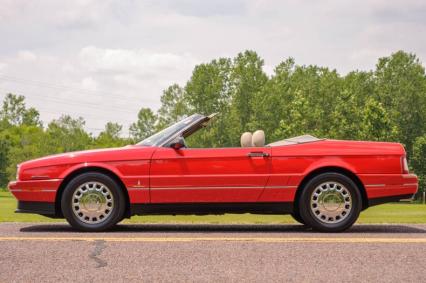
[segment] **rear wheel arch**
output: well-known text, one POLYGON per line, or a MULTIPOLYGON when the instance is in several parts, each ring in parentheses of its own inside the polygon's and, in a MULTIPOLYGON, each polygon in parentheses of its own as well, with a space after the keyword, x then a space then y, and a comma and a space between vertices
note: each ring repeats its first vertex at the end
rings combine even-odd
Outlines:
POLYGON ((368 208, 368 198, 366 192, 365 187, 361 181, 356 174, 346 168, 333 166, 328 166, 324 167, 320 167, 308 173, 303 179, 299 185, 297 189, 295 198, 294 203, 294 210, 298 210, 299 201, 303 190, 306 185, 310 180, 319 175, 325 173, 338 173, 346 176, 352 180, 357 186, 360 191, 362 203, 362 210, 368 208))
POLYGON ((85 167, 77 169, 71 172, 64 178, 59 187, 56 195, 55 202, 55 211, 57 216, 63 216, 62 214, 61 201, 64 190, 70 181, 76 177, 82 174, 91 172, 100 173, 108 176, 114 180, 118 184, 122 191, 125 197, 125 201, 126 205, 124 217, 130 217, 130 201, 128 193, 126 187, 120 178, 113 172, 107 169, 101 167, 89 166, 90 167, 85 167))

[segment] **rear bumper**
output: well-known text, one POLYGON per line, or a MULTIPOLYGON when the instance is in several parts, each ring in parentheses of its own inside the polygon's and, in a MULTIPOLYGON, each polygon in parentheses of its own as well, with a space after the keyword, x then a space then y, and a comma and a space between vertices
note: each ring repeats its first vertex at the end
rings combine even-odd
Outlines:
POLYGON ((397 202, 402 200, 406 200, 413 199, 414 195, 415 194, 408 194, 406 195, 401 195, 386 197, 373 198, 368 200, 368 206, 370 207, 376 205, 392 202, 397 202))
POLYGON ((8 185, 9 191, 15 196, 18 201, 17 213, 30 213, 39 214, 52 217, 56 215, 55 204, 56 194, 63 179, 49 179, 47 180, 12 181, 8 185))
POLYGON ((373 174, 360 174, 359 176, 361 180, 364 185, 366 191, 370 206, 373 205, 389 202, 396 201, 403 199, 411 198, 417 193, 418 189, 418 179, 416 175, 412 174, 385 174, 381 175, 373 174))

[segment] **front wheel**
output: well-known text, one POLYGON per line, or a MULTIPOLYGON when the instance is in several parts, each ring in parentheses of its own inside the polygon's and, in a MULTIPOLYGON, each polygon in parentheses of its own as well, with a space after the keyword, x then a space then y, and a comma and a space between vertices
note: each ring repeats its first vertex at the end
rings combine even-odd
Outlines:
POLYGON ((121 189, 117 183, 107 175, 95 172, 91 172, 82 174, 71 180, 64 190, 61 201, 61 205, 63 214, 72 227, 83 231, 94 232, 103 231, 109 229, 117 223, 123 218, 125 210, 125 198, 121 189))
POLYGON ((294 220, 301 224, 306 225, 305 221, 301 218, 300 214, 297 210, 297 212, 293 212, 291 215, 294 220))
POLYGON ((300 199, 300 215, 307 225, 318 231, 325 232, 340 232, 345 230, 352 226, 358 218, 362 207, 362 201, 359 189, 355 183, 351 179, 344 175, 337 173, 325 173, 317 176, 310 180, 303 189, 300 199))

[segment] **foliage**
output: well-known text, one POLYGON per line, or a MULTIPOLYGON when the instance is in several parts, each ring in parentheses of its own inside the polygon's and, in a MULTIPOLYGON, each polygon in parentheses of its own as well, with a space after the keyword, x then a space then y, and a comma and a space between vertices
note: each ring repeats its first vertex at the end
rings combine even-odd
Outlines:
POLYGON ((174 84, 167 88, 163 93, 161 97, 161 106, 158 112, 158 122, 157 126, 159 130, 182 119, 188 112, 188 111, 183 95, 184 95, 184 91, 178 84, 174 84))
POLYGON ((130 140, 121 138, 120 137, 122 130, 123 126, 118 124, 119 123, 108 122, 105 126, 104 132, 103 130, 95 140, 94 138, 93 147, 96 148, 106 147, 109 148, 116 147, 120 147, 130 143, 130 140))
POLYGON ((138 116, 138 120, 130 126, 130 132, 132 136, 135 140, 142 140, 152 135, 155 131, 155 125, 157 118, 156 116, 150 108, 143 108, 139 111, 138 116))
POLYGON ((419 181, 420 191, 426 191, 426 136, 421 136, 417 138, 416 139, 414 143, 412 157, 412 167, 419 177, 419 181))
POLYGON ((373 71, 353 71, 343 76, 333 69, 312 65, 297 65, 293 58, 286 59, 277 65, 269 77, 264 71, 264 62, 255 51, 243 51, 234 58, 220 58, 197 65, 188 81, 183 85, 173 84, 165 89, 161 97, 161 107, 155 112, 149 108, 141 108, 136 121, 130 127, 131 140, 120 137, 123 127, 110 121, 96 138, 84 130, 85 123, 83 119, 64 116, 43 126, 36 109, 26 107, 24 97, 11 94, 6 94, 0 114, 0 186, 5 184, 8 178, 13 178, 16 164, 24 160, 48 154, 91 148, 120 146, 143 139, 174 122, 194 113, 208 114, 219 113, 214 123, 202 131, 197 132, 186 141, 190 147, 221 147, 238 146, 241 133, 245 131, 254 131, 261 128, 265 131, 267 143, 296 135, 311 134, 327 138, 402 142, 405 146, 411 167, 420 177, 422 187, 426 187, 426 154, 426 98, 426 81, 425 70, 416 55, 400 51, 379 59, 373 71))
POLYGON ((374 75, 376 83, 374 94, 384 107, 389 113, 389 117, 398 130, 397 140, 403 143, 411 153, 414 140, 419 136, 425 134, 426 128, 426 111, 422 111, 426 105, 426 87, 425 70, 417 57, 413 54, 409 54, 399 51, 388 57, 380 58, 374 75))
POLYGON ((60 117, 60 118, 49 123, 46 131, 47 139, 46 141, 48 150, 52 152, 58 151, 59 152, 64 152, 75 151, 85 149, 87 145, 91 143, 91 136, 84 130, 85 120, 81 117, 74 119, 68 115, 65 115, 60 117))
POLYGON ((24 102, 24 97, 11 94, 7 94, 3 102, 3 106, 0 111, 0 187, 5 186, 9 180, 15 179, 16 169, 16 165, 24 161, 51 154, 81 150, 98 147, 103 147, 122 146, 129 143, 130 139, 124 139, 118 136, 123 127, 115 123, 108 123, 105 130, 99 136, 95 138, 84 130, 85 120, 80 117, 76 119, 66 115, 50 122, 45 129, 40 121, 38 112, 33 108, 27 108, 24 102))
POLYGON ((4 138, 0 138, 0 188, 6 184, 8 180, 8 176, 7 172, 8 164, 10 164, 9 154, 10 146, 9 142, 4 138))
POLYGON ((18 96, 8 93, 4 99, 2 108, 0 111, 0 119, 2 123, 17 126, 22 125, 41 126, 41 122, 39 117, 39 113, 36 109, 32 108, 27 109, 24 101, 25 97, 20 95, 18 96))

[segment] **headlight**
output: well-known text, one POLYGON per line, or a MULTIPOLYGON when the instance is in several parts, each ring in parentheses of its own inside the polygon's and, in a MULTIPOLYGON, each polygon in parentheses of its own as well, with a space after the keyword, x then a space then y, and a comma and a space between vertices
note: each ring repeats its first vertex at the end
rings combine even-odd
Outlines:
POLYGON ((19 179, 20 167, 21 166, 17 165, 16 178, 17 182, 19 179))

